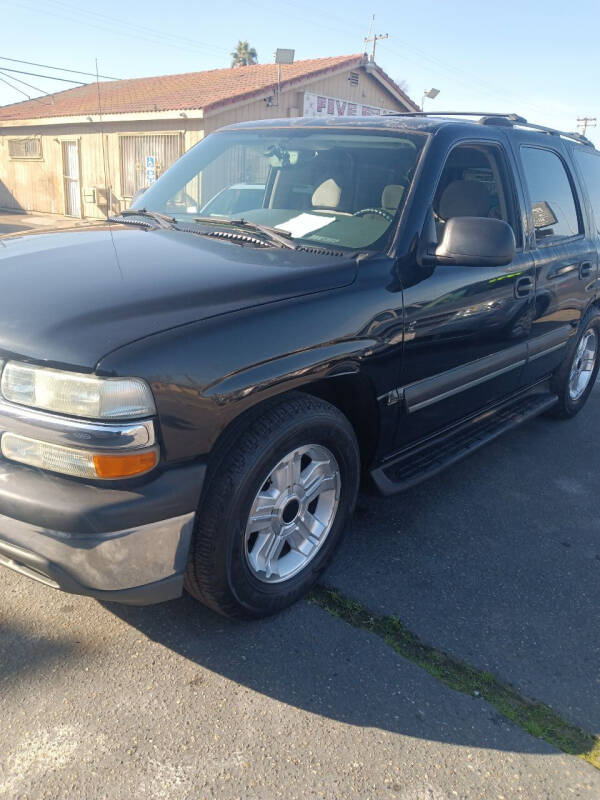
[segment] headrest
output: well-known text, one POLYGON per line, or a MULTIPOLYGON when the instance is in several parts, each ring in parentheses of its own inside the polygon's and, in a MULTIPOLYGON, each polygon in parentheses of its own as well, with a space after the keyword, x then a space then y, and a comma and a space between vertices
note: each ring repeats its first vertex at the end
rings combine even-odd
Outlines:
POLYGON ((490 195, 483 183, 476 181, 457 180, 450 183, 443 192, 439 202, 437 212, 444 221, 456 217, 472 216, 477 217, 487 217, 490 206, 490 195))
POLYGON ((341 188, 333 178, 329 178, 320 184, 313 193, 311 201, 313 207, 326 208, 338 208, 341 197, 341 188))
POLYGON ((395 211, 398 209, 404 193, 404 186, 397 184, 389 184, 384 187, 381 197, 381 206, 383 209, 395 211))

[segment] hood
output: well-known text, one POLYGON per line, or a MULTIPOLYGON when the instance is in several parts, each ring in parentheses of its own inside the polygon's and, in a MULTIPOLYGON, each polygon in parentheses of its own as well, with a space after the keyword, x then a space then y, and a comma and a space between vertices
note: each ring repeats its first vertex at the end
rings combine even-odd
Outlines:
POLYGON ((357 272, 354 260, 304 253, 285 249, 244 246, 175 230, 148 230, 132 226, 91 225, 67 230, 33 232, 0 238, 0 358, 10 354, 52 364, 92 370, 101 357, 117 347, 165 329, 228 312, 346 285, 353 281, 357 272))

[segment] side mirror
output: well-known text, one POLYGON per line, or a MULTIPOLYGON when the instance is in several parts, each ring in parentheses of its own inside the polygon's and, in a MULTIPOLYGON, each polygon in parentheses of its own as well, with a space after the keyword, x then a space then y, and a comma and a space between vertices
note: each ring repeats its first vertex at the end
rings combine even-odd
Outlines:
POLYGON ((133 196, 131 202, 130 207, 133 207, 134 205, 137 201, 145 192, 147 188, 148 187, 144 187, 139 189, 138 189, 133 196))
POLYGON ((516 248, 514 232, 506 222, 494 218, 472 217, 453 217, 446 222, 442 241, 435 251, 435 263, 440 264, 481 267, 496 267, 509 265, 514 259, 516 248))

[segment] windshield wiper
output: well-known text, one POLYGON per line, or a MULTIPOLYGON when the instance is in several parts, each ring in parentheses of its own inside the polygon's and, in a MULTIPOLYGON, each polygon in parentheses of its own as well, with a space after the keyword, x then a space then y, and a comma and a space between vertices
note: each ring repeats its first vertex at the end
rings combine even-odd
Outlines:
POLYGON ((246 220, 242 218, 236 219, 232 219, 225 217, 195 217, 193 221, 205 224, 233 227, 244 230, 249 230, 260 233, 272 243, 284 248, 296 250, 296 246, 290 240, 291 234, 284 230, 275 228, 246 220))
MULTIPOLYGON (((176 222, 176 218, 157 212, 143 208, 141 209, 129 209, 122 211, 111 217, 109 217, 109 221, 119 222, 120 218, 127 220, 131 217, 147 217, 156 223, 157 227, 164 229, 170 229, 174 227, 176 222)), ((135 222, 135 220, 130 221, 135 222)))

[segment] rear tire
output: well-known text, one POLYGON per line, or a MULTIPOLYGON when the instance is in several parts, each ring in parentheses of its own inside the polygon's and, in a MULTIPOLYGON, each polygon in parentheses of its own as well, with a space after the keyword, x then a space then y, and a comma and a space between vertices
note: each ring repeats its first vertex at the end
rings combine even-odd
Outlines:
POLYGON ((551 382, 552 391, 558 395, 559 399, 558 403, 549 410, 548 415, 560 419, 568 419, 574 417, 584 406, 594 386, 600 364, 600 310, 594 307, 590 309, 581 322, 578 334, 568 348, 568 352, 563 362, 554 375, 551 382))
POLYGON ((331 404, 309 395, 295 393, 266 404, 261 416, 254 416, 217 455, 198 511, 184 585, 191 595, 220 614, 235 618, 258 618, 277 613, 306 594, 325 568, 341 540, 355 506, 360 476, 359 449, 353 429, 347 418, 331 404))

